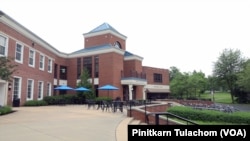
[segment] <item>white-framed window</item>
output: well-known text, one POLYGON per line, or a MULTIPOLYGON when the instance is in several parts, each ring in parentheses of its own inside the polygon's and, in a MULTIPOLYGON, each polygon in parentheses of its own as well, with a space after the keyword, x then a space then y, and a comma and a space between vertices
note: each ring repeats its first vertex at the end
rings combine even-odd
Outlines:
POLYGON ((35 51, 31 49, 29 51, 29 66, 34 67, 35 67, 35 51))
POLYGON ((52 73, 52 59, 48 59, 48 72, 51 73, 52 73))
POLYGON ((47 96, 51 96, 51 83, 49 81, 47 84, 47 94, 46 92, 47 96))
POLYGON ((23 45, 19 44, 21 43, 16 43, 15 57, 15 61, 19 63, 23 63, 23 45))
POLYGON ((22 78, 20 77, 15 77, 14 75, 13 82, 13 99, 18 99, 19 98, 20 100, 21 96, 21 88, 22 78))
POLYGON ((8 38, 2 35, 0 35, 0 56, 7 56, 8 46, 8 38))
POLYGON ((43 81, 38 81, 38 98, 40 101, 43 97, 43 87, 44 89, 43 85, 44 85, 43 81))
POLYGON ((32 100, 33 98, 33 94, 34 90, 33 92, 34 86, 34 80, 32 79, 28 79, 27 84, 27 100, 32 100))
POLYGON ((40 54, 39 61, 39 68, 40 70, 44 70, 44 62, 45 58, 44 55, 40 54))

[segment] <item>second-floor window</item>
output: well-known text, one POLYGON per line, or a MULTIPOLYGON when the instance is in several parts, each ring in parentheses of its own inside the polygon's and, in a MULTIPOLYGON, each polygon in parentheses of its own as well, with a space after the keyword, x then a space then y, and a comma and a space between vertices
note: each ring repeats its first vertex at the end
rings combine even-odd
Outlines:
POLYGON ((81 75, 81 58, 77 58, 77 79, 79 79, 81 75))
POLYGON ((95 56, 95 66, 94 70, 95 74, 94 74, 97 79, 99 76, 99 56, 95 56))
POLYGON ((67 67, 65 66, 60 66, 60 79, 65 80, 67 80, 67 67))
POLYGON ((5 37, 0 35, 0 56, 7 56, 7 38, 5 38, 5 37))
POLYGON ((15 61, 21 63, 23 62, 23 45, 22 45, 18 43, 16 43, 16 47, 15 56, 15 61))
POLYGON ((33 50, 29 50, 29 66, 35 67, 35 51, 33 50))
POLYGON ((40 55, 39 64, 39 68, 40 70, 44 70, 44 55, 40 55))
POLYGON ((52 60, 50 59, 48 59, 48 72, 51 73, 52 73, 52 60))
POLYGON ((90 77, 92 77, 92 57, 85 57, 83 60, 83 68, 87 69, 88 72, 90 77))
POLYGON ((57 78, 58 65, 56 64, 54 64, 54 78, 57 78))
POLYGON ((154 82, 157 82, 161 83, 162 81, 162 74, 154 73, 154 82))

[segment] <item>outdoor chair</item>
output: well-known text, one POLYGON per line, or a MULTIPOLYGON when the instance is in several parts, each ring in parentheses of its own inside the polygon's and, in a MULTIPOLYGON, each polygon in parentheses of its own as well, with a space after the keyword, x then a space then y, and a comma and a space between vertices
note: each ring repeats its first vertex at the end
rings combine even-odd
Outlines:
POLYGON ((102 108, 101 106, 103 112, 105 110, 106 111, 110 110, 111 107, 112 109, 112 103, 107 101, 102 101, 102 108))
POLYGON ((86 100, 87 106, 88 104, 88 109, 91 107, 95 108, 95 106, 96 102, 93 100, 86 100))
POLYGON ((116 112, 118 108, 120 111, 121 112, 123 112, 123 102, 121 101, 114 101, 113 104, 113 112, 116 112))

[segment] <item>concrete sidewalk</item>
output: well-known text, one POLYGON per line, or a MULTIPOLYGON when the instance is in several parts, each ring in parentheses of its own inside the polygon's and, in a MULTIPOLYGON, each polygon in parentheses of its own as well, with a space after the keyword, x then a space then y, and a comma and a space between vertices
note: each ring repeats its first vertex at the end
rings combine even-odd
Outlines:
POLYGON ((6 115, 0 117, 0 141, 17 141, 19 140, 24 141, 127 141, 127 126, 131 120, 126 114, 126 110, 122 113, 118 111, 114 113, 109 111, 97 110, 93 108, 88 109, 86 105, 68 105, 64 106, 52 106, 30 107, 21 107, 13 108, 16 112, 6 115))

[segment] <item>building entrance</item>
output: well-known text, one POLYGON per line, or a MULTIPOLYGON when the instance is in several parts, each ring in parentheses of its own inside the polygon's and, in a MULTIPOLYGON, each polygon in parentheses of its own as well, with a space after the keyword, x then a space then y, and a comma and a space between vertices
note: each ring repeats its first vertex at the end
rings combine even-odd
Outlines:
POLYGON ((0 82, 0 106, 4 106, 6 103, 5 104, 6 100, 6 82, 0 82))

